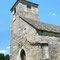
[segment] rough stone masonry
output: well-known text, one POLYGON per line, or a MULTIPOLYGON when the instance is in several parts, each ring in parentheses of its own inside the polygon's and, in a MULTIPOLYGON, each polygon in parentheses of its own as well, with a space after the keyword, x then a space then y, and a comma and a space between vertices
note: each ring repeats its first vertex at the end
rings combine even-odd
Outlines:
POLYGON ((10 60, 60 60, 60 26, 57 26, 45 23, 44 22, 40 22, 39 17, 38 8, 38 4, 28 1, 24 0, 17 0, 11 9, 11 33, 10 48, 10 60))

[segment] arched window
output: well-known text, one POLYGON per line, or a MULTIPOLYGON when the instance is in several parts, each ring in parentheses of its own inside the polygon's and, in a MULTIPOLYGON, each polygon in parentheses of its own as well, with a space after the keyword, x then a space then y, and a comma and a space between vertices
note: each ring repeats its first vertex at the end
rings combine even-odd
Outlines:
POLYGON ((20 54, 21 60, 26 60, 26 55, 24 49, 22 49, 20 54))

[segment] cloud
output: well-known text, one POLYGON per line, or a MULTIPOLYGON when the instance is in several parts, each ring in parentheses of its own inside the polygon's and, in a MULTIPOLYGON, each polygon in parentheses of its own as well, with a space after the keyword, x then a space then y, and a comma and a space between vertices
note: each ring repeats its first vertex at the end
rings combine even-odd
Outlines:
POLYGON ((0 50, 0 53, 6 53, 8 51, 4 50, 0 50))
POLYGON ((52 13, 52 16, 56 16, 56 13, 52 13))
POLYGON ((9 49, 10 47, 11 46, 7 46, 6 49, 9 49))

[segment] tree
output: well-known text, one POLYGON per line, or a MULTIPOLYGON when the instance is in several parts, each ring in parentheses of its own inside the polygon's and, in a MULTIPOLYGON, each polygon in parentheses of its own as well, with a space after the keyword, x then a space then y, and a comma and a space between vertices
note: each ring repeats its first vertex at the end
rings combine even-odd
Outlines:
POLYGON ((0 56, 0 60, 5 60, 4 57, 5 57, 4 54, 1 53, 0 56))
POLYGON ((9 55, 8 54, 5 56, 5 60, 9 60, 9 55))

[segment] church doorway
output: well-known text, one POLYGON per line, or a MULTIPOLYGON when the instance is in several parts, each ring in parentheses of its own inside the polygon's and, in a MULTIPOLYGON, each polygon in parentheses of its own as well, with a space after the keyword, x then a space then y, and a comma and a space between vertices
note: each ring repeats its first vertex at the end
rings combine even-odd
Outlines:
POLYGON ((26 55, 24 49, 22 49, 20 54, 21 60, 26 60, 26 55))

